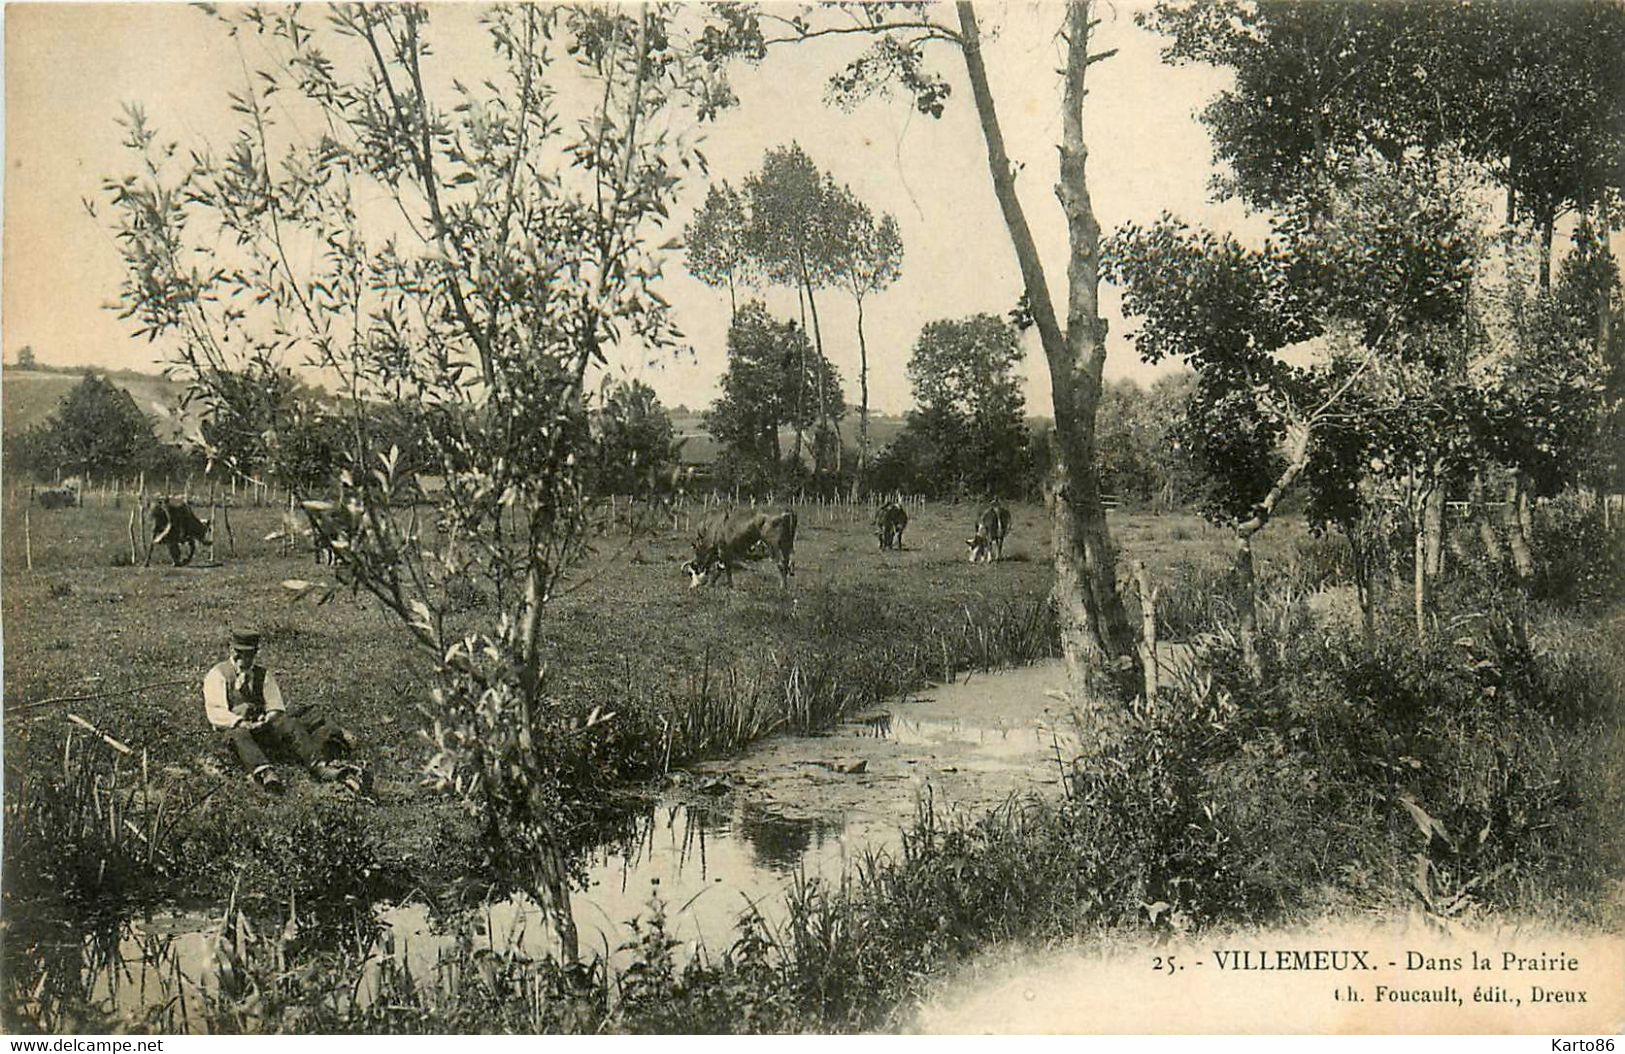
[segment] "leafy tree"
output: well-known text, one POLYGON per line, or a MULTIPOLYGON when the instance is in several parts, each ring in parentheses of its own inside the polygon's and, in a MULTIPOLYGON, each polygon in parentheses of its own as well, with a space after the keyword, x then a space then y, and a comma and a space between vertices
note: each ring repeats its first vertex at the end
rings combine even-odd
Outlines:
POLYGON ((706 201, 683 233, 689 272, 709 286, 728 288, 730 315, 737 313, 736 286, 753 282, 758 270, 749 246, 748 215, 744 199, 736 189, 725 181, 709 188, 706 201))
POLYGON ((278 366, 265 357, 254 357, 237 369, 219 369, 205 392, 190 389, 184 402, 204 411, 191 442, 208 458, 207 465, 256 482, 271 482, 301 497, 319 497, 335 491, 342 450, 347 441, 342 420, 325 406, 321 394, 298 378, 290 368, 278 366))
POLYGON ((1196 485, 1194 470, 1177 429, 1195 388, 1195 374, 1185 372, 1158 378, 1148 390, 1130 379, 1105 386, 1099 413, 1099 444, 1103 490, 1120 498, 1154 504, 1157 508, 1170 509, 1182 503, 1185 494, 1196 485))
MULTIPOLYGON (((1128 224, 1114 235, 1107 254, 1108 274, 1124 288, 1124 313, 1143 319, 1135 343, 1147 362, 1178 354, 1199 373, 1183 439, 1209 483, 1202 505, 1207 516, 1232 528, 1243 600, 1239 630, 1250 665, 1257 674, 1252 541, 1315 458, 1329 423, 1354 413, 1362 393, 1375 394, 1384 364, 1436 372, 1461 350, 1453 338, 1465 317, 1477 245, 1453 192, 1422 173, 1374 169, 1364 179, 1335 190, 1307 214, 1288 215, 1278 237, 1260 250, 1247 250, 1232 237, 1192 230, 1167 216, 1147 230, 1128 224), (1281 351, 1317 337, 1328 357, 1308 369, 1288 364, 1281 351), (1342 328, 1353 333, 1351 342, 1330 339, 1342 328)), ((1456 433, 1435 430, 1435 451, 1410 450, 1404 466, 1422 501, 1442 486, 1450 461, 1442 451, 1456 441, 1456 433)), ((1368 413, 1378 416, 1403 404, 1403 385, 1392 403, 1367 399, 1368 413)), ((1347 487, 1324 492, 1347 497, 1347 487)))
POLYGON ((843 106, 898 87, 922 113, 941 116, 950 93, 948 84, 926 64, 926 49, 943 46, 956 52, 968 75, 994 191, 1012 241, 1032 322, 1039 334, 1050 372, 1055 428, 1052 434, 1052 500, 1057 606, 1069 677, 1080 700, 1092 705, 1136 692, 1141 681, 1135 639, 1116 583, 1116 554, 1101 503, 1095 431, 1105 357, 1106 326, 1098 311, 1099 233, 1088 190, 1084 114, 1087 68, 1110 54, 1089 52, 1096 7, 1091 0, 1072 0, 1059 9, 1064 56, 1061 85, 1060 175, 1055 187, 1068 233, 1066 322, 1051 297, 1047 274, 1015 183, 1019 167, 1009 156, 982 49, 981 21, 971 3, 958 4, 954 22, 936 20, 933 9, 881 4, 837 4, 820 8, 810 16, 761 12, 767 46, 846 34, 870 37, 870 46, 828 82, 832 99, 843 106))
POLYGON ((1232 70, 1235 84, 1217 96, 1202 114, 1213 135, 1216 157, 1230 172, 1218 185, 1260 208, 1273 207, 1319 186, 1348 160, 1379 157, 1391 163, 1453 147, 1480 165, 1507 193, 1507 221, 1526 220, 1539 232, 1543 244, 1541 284, 1547 286, 1553 221, 1571 208, 1617 219, 1618 196, 1625 187, 1625 68, 1617 58, 1625 49, 1625 7, 1603 0, 1552 3, 1518 0, 1479 4, 1305 4, 1282 0, 1163 1, 1136 19, 1171 38, 1163 55, 1172 62, 1203 62, 1232 70))
POLYGON ((780 428, 804 431, 816 422, 814 407, 800 394, 805 391, 821 392, 824 403, 843 411, 839 376, 830 364, 810 348, 805 334, 794 321, 774 319, 760 301, 750 301, 736 314, 728 336, 728 367, 722 379, 722 393, 705 417, 706 428, 730 452, 730 461, 746 480, 770 485, 778 480, 783 463, 780 428))
POLYGON ((667 305, 654 288, 662 266, 655 239, 686 171, 703 164, 687 131, 733 98, 716 65, 752 45, 734 11, 673 7, 498 7, 480 10, 355 4, 321 8, 211 7, 226 34, 253 42, 246 52, 265 58, 231 97, 241 127, 225 147, 165 142, 135 108, 126 117, 132 169, 105 182, 112 229, 128 263, 121 301, 138 334, 166 343, 178 375, 205 406, 231 398, 231 379, 253 360, 316 370, 332 384, 346 439, 340 454, 345 501, 310 506, 334 536, 338 585, 370 593, 406 631, 435 671, 427 780, 459 795, 488 831, 495 861, 552 912, 568 956, 576 953, 561 844, 598 771, 570 762, 609 714, 571 712, 543 687, 542 627, 548 601, 586 542, 585 488, 592 458, 583 378, 623 342, 673 346, 667 305), (412 464, 380 434, 378 406, 407 404, 422 409, 423 447, 438 478, 432 517, 393 513, 396 499, 420 491, 412 464), (431 38, 433 19, 478 18, 490 47, 485 77, 446 67, 431 38), (484 583, 494 600, 488 609, 447 622, 470 581, 484 583))
MULTIPOLYGON (((811 315, 812 348, 822 360, 824 353, 816 293, 836 281, 839 253, 837 215, 822 173, 799 144, 767 150, 761 169, 744 180, 744 190, 750 217, 747 245, 772 283, 796 289, 804 310, 802 325, 806 331, 806 312, 811 315)), ((810 393, 817 401, 818 413, 811 419, 831 428, 839 415, 832 415, 825 388, 815 388, 810 393)), ((799 463, 802 434, 805 424, 797 430, 795 457, 799 463)), ((815 472, 822 472, 823 464, 815 456, 815 472)), ((803 389, 797 396, 804 401, 810 395, 803 389)), ((805 416, 804 408, 798 408, 797 419, 805 416)))
POLYGON ((864 306, 868 297, 887 288, 900 276, 903 245, 895 217, 886 213, 877 222, 871 210, 857 199, 849 187, 836 187, 827 185, 825 192, 835 216, 837 257, 835 270, 840 284, 853 296, 856 307, 856 326, 860 358, 859 384, 860 394, 860 416, 858 458, 860 478, 865 474, 869 459, 869 398, 867 345, 864 330, 864 306))
POLYGON ((641 495, 656 494, 678 461, 680 443, 674 441, 674 431, 670 417, 653 389, 639 380, 607 384, 601 408, 594 416, 595 451, 597 462, 596 488, 599 493, 641 495))
POLYGON ((160 446, 151 419, 139 409, 130 393, 101 375, 86 370, 81 381, 63 397, 54 414, 31 432, 19 451, 28 467, 42 475, 59 470, 68 475, 111 475, 132 476, 153 466, 160 457, 160 446))
POLYGON ((920 430, 941 459, 936 470, 941 473, 939 488, 951 480, 963 493, 1016 496, 1026 475, 1029 438, 1024 419, 1024 400, 1014 371, 1022 356, 1017 328, 996 316, 981 314, 962 320, 940 320, 923 327, 907 368, 919 412, 911 415, 907 428, 920 430))
POLYGON ((17 368, 22 369, 34 369, 37 364, 36 355, 31 345, 25 345, 18 351, 16 363, 17 368))

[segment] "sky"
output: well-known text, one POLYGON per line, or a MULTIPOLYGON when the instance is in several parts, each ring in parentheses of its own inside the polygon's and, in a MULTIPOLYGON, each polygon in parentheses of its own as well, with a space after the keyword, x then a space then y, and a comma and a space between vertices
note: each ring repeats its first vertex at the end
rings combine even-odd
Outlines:
MULTIPOLYGON (((139 103, 162 130, 184 143, 226 143, 235 127, 226 96, 253 61, 204 13, 176 4, 10 4, 5 11, 5 114, 3 338, 6 362, 27 344, 44 364, 158 370, 164 348, 130 337, 130 325, 111 310, 123 272, 114 242, 81 202, 99 197, 102 178, 125 167, 118 119, 125 103, 139 103)), ((873 100, 849 113, 824 105, 824 81, 862 46, 850 39, 775 50, 759 68, 741 67, 732 79, 741 104, 707 128, 705 147, 713 179, 741 183, 769 149, 794 141, 875 210, 896 215, 905 247, 902 278, 864 305, 874 408, 895 414, 912 406, 905 364, 916 336, 927 322, 1013 308, 1021 289, 1016 259, 994 197, 983 143, 959 55, 943 47, 933 58, 954 89, 943 119, 917 114, 905 99, 873 100)), ((1208 201, 1212 147, 1196 113, 1227 81, 1219 70, 1162 65, 1159 38, 1133 25, 1136 4, 1104 5, 1096 48, 1119 48, 1118 55, 1091 68, 1085 119, 1090 151, 1089 179, 1097 216, 1107 232, 1124 221, 1149 221, 1164 211, 1255 241, 1266 225, 1236 204, 1208 201)), ((1061 8, 1053 4, 979 5, 992 84, 1012 157, 1023 167, 1017 184, 1048 269, 1052 291, 1064 302, 1066 229, 1053 191, 1060 124, 1061 8)), ((625 353, 614 369, 652 384, 667 405, 705 406, 715 397, 726 362, 727 295, 689 278, 679 255, 667 262, 665 289, 690 348, 676 354, 625 353)), ((471 5, 444 5, 432 17, 443 75, 468 76, 483 59, 471 5)), ((818 300, 827 353, 841 372, 850 402, 857 400, 858 351, 852 299, 830 289, 818 300)), ((1114 290, 1103 288, 1103 313, 1110 324, 1107 378, 1155 376, 1132 351, 1114 290)), ((1023 369, 1030 413, 1045 413, 1049 398, 1047 371, 1033 335, 1023 369)), ((668 231, 678 235, 707 190, 704 178, 684 185, 668 231)), ((766 290, 768 307, 786 318, 797 312, 792 291, 766 290)))

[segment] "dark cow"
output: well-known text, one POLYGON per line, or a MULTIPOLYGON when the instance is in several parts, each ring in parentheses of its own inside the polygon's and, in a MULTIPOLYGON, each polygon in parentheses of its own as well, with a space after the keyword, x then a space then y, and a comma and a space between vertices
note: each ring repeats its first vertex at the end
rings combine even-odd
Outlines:
POLYGON ((65 484, 54 487, 37 490, 35 496, 37 501, 44 509, 51 509, 73 507, 79 504, 79 493, 76 487, 69 484, 65 484))
POLYGON ((746 560, 774 557, 781 575, 781 587, 788 588, 790 577, 793 573, 792 561, 797 522, 796 514, 788 508, 776 514, 746 509, 728 509, 714 512, 702 522, 693 541, 695 557, 682 567, 691 577, 691 588, 714 581, 718 573, 731 587, 733 569, 746 560))
POLYGON ((874 520, 874 525, 881 550, 893 549, 898 550, 903 549, 903 534, 908 522, 908 516, 903 506, 894 499, 886 502, 877 509, 874 520))
MULTIPOLYGON (((162 543, 168 551, 174 566, 184 566, 194 558, 197 544, 210 544, 210 521, 198 518, 188 503, 182 499, 159 498, 150 506, 149 513, 153 526, 153 546, 162 543), (183 561, 180 551, 183 544, 188 551, 183 561)), ((150 565, 151 549, 149 545, 146 556, 146 565, 150 565)))
POLYGON ((996 498, 979 516, 975 529, 975 536, 965 541, 970 551, 970 563, 1002 561, 1002 549, 1004 541, 1009 532, 1011 516, 1008 510, 996 498))

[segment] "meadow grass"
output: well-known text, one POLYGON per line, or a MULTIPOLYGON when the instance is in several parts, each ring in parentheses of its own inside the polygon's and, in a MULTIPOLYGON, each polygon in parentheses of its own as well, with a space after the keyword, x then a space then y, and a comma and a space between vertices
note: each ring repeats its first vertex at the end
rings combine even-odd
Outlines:
MULTIPOLYGON (((864 858, 838 882, 796 885, 780 929, 746 917, 726 949, 681 955, 658 913, 637 925, 627 966, 563 965, 464 937, 450 941, 430 975, 367 954, 366 942, 245 939, 239 926, 220 987, 134 1027, 290 1031, 837 1031, 888 1028, 952 965, 1008 940, 1049 942, 1105 933, 1148 935, 1217 926, 1309 921, 1341 912, 1423 910, 1453 922, 1488 912, 1571 925, 1618 925, 1609 890, 1625 866, 1620 816, 1625 623, 1614 606, 1578 614, 1537 607, 1507 622, 1494 596, 1461 597, 1444 613, 1458 635, 1416 643, 1402 602, 1380 614, 1375 639, 1314 619, 1304 597, 1341 580, 1343 555, 1333 542, 1306 544, 1280 523, 1261 557, 1263 681, 1249 679, 1226 627, 1228 536, 1188 517, 1126 516, 1115 524, 1125 560, 1146 559, 1189 658, 1170 673, 1157 705, 1137 707, 1107 756, 1079 760, 1065 802, 1025 798, 985 816, 945 816, 927 805, 894 853, 864 858)), ((767 574, 744 575, 739 589, 688 591, 675 566, 688 554, 680 531, 627 547, 608 539, 551 614, 551 691, 626 714, 583 762, 627 781, 782 730, 807 731, 928 678, 1042 656, 1054 648, 1040 510, 1019 509, 1012 559, 993 568, 966 565, 962 541, 972 508, 933 506, 913 520, 906 552, 879 554, 865 524, 826 510, 804 514, 795 588, 785 596, 767 574)), ((391 626, 364 605, 284 606, 274 583, 309 566, 249 547, 221 568, 106 568, 66 530, 35 552, 35 575, 17 574, 6 533, 8 762, 45 774, 62 708, 22 709, 51 691, 123 686, 207 666, 226 625, 246 609, 270 636, 270 657, 298 698, 315 698, 361 731, 381 765, 380 801, 363 813, 311 786, 283 801, 236 793, 211 796, 192 813, 217 839, 170 837, 169 892, 219 893, 219 876, 235 873, 245 893, 230 909, 264 916, 335 890, 365 931, 366 905, 432 875, 473 867, 456 811, 413 786, 415 713, 424 675, 391 626), (211 854, 230 863, 207 882, 211 854)), ((192 689, 72 703, 74 711, 177 769, 208 744, 192 689)), ((94 1009, 72 991, 49 1006, 8 998, 13 1026, 46 1030, 94 1009)), ((112 510, 76 510, 62 523, 106 527, 112 510)), ((87 793, 67 779, 69 805, 87 793)), ((454 913, 453 933, 476 923, 454 913)))
MULTIPOLYGON (((446 845, 449 831, 470 836, 456 804, 417 787, 430 669, 396 626, 364 598, 342 593, 326 605, 293 602, 279 582, 323 575, 308 554, 283 555, 262 537, 279 526, 277 508, 245 506, 230 513, 236 553, 217 525, 214 566, 204 550, 190 567, 171 568, 159 549, 151 567, 128 566, 127 502, 119 509, 93 502, 83 509, 27 509, 33 572, 24 570, 23 507, 7 508, 0 537, 5 628, 6 762, 11 774, 52 771, 71 712, 144 755, 155 778, 204 800, 189 821, 203 866, 177 878, 170 894, 181 899, 221 897, 234 867, 274 870, 238 832, 294 828, 336 792, 294 776, 295 793, 282 799, 251 793, 231 764, 212 769, 217 744, 201 713, 201 675, 224 655, 230 628, 257 627, 291 706, 313 706, 355 731, 377 780, 368 820, 387 835, 387 855, 425 872, 458 867, 468 854, 446 845), (210 865, 217 842, 241 843, 210 865), (62 695, 91 697, 39 705, 62 695)), ((584 787, 635 784, 674 766, 738 750, 763 734, 813 730, 933 679, 1053 655, 1047 520, 1039 507, 1018 507, 1006 561, 993 567, 969 565, 964 547, 977 507, 943 504, 915 511, 901 552, 880 552, 862 508, 803 507, 792 589, 781 592, 770 569, 741 572, 735 588, 690 589, 678 566, 690 555, 686 522, 632 537, 623 529, 601 539, 547 614, 548 692, 584 714, 596 705, 619 715, 578 759, 584 787)), ((1180 560, 1217 558, 1219 535, 1191 517, 1124 516, 1118 525, 1130 558, 1139 549, 1164 575, 1180 560), (1175 529, 1189 540, 1166 543, 1175 529)))

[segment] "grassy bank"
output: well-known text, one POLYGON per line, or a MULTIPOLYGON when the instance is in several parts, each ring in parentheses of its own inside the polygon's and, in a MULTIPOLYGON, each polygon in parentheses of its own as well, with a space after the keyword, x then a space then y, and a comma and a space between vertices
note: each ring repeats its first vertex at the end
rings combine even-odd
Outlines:
MULTIPOLYGON (((312 913, 425 888, 480 888, 483 871, 476 832, 454 802, 418 786, 427 669, 397 629, 362 599, 343 596, 324 606, 290 603, 279 581, 319 573, 306 556, 283 556, 261 538, 277 526, 273 509, 238 508, 232 517, 237 556, 220 536, 217 565, 129 567, 124 507, 41 511, 28 510, 32 574, 25 570, 20 508, 5 520, 7 914, 112 915, 150 904, 219 905, 231 897, 254 911, 294 900, 312 913), (266 652, 293 707, 312 705, 354 729, 375 775, 376 801, 357 802, 293 773, 293 793, 283 799, 260 794, 218 751, 201 713, 201 674, 222 656, 228 628, 246 624, 266 633, 266 652)), ((559 774, 578 790, 566 836, 586 845, 611 830, 625 792, 675 766, 736 751, 765 734, 821 728, 845 713, 961 670, 1022 662, 1053 652, 1054 633, 1044 601, 1048 587, 1037 510, 1022 510, 1013 558, 996 568, 969 568, 962 558, 965 510, 944 506, 917 514, 906 552, 879 554, 866 523, 833 512, 805 510, 795 589, 784 595, 769 574, 742 574, 738 588, 690 591, 678 566, 688 554, 683 531, 606 539, 550 612, 548 687, 562 706, 584 715, 595 707, 616 711, 559 774)))
MULTIPOLYGON (((1262 576, 1263 679, 1248 676, 1232 635, 1223 536, 1183 517, 1120 521, 1126 556, 1151 562, 1171 638, 1190 648, 1154 705, 1135 706, 1115 744, 1076 766, 1066 801, 1019 800, 983 818, 922 813, 896 853, 866 861, 835 886, 796 886, 783 928, 746 918, 728 946, 694 957, 680 951, 657 917, 641 921, 625 967, 561 966, 479 938, 477 914, 454 910, 484 898, 460 815, 414 786, 417 671, 383 621, 359 604, 271 608, 276 581, 308 567, 265 553, 214 568, 146 571, 86 566, 16 575, 7 559, 8 734, 7 861, 9 1021, 14 1027, 48 1029, 95 1018, 99 1004, 36 954, 63 935, 18 928, 16 909, 30 891, 89 903, 233 897, 224 966, 177 1020, 182 1003, 124 1027, 310 1031, 735 1031, 859 1030, 895 1027, 944 971, 1005 941, 1054 943, 1109 932, 1119 937, 1416 909, 1456 922, 1489 914, 1587 927, 1619 925, 1625 742, 1625 614, 1615 604, 1520 597, 1469 576, 1442 592, 1439 634, 1417 643, 1401 594, 1368 641, 1347 613, 1316 606, 1313 589, 1347 587, 1335 542, 1300 542, 1281 529, 1262 576), (206 664, 223 625, 247 604, 271 635, 271 655, 299 698, 315 697, 361 729, 380 765, 379 803, 360 807, 305 784, 285 801, 244 794, 239 777, 212 786, 187 768, 208 742, 190 689, 74 703, 71 709, 139 749, 125 758, 86 734, 64 749, 61 709, 25 710, 54 678, 84 684, 87 655, 116 654, 124 666, 100 670, 105 686, 206 664), (452 938, 431 976, 377 952, 370 904, 440 876, 461 886, 440 898, 452 938), (96 612, 97 605, 169 612, 177 633, 96 612), (21 613, 23 653, 13 651, 17 597, 57 607, 21 613)), ((759 574, 734 591, 685 589, 681 538, 664 535, 600 554, 553 613, 551 687, 567 705, 615 708, 618 718, 581 758, 577 780, 610 793, 666 766, 731 751, 763 734, 813 728, 934 676, 1048 654, 1055 638, 1042 601, 1050 582, 1035 510, 1021 510, 1014 559, 992 569, 965 566, 960 511, 941 507, 915 519, 904 554, 878 554, 861 523, 808 521, 792 599, 759 574)))

